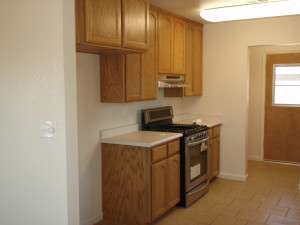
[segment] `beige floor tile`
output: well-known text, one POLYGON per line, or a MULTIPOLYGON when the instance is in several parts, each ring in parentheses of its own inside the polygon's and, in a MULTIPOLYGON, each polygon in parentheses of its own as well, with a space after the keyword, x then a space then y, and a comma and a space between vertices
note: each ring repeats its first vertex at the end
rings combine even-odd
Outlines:
POLYGON ((287 217, 300 220, 300 210, 296 209, 290 209, 287 215, 287 217))
POLYGON ((211 223, 211 225, 246 225, 247 221, 242 220, 235 218, 224 216, 219 216, 218 218, 211 223))
POLYGON ((189 207, 191 210, 200 211, 207 211, 211 209, 216 203, 212 201, 208 201, 204 199, 201 198, 189 207))
POLYGON ((266 195, 268 195, 271 189, 267 187, 265 186, 267 185, 259 185, 253 184, 255 185, 250 185, 244 190, 246 191, 253 192, 257 194, 266 195))
POLYGON ((232 202, 233 202, 234 199, 230 197, 221 195, 218 195, 211 192, 210 192, 204 196, 203 199, 207 201, 210 201, 216 203, 228 205, 232 202))
POLYGON ((258 211, 271 214, 276 215, 282 216, 286 216, 287 213, 289 208, 275 205, 276 204, 268 204, 262 203, 258 209, 257 211, 258 211))
POLYGON ((280 198, 280 197, 271 196, 258 194, 255 194, 251 200, 254 201, 261 202, 259 203, 271 204, 275 204, 275 205, 279 202, 280 198))
POLYGON ((240 199, 235 199, 230 205, 234 207, 237 207, 246 209, 250 209, 255 210, 260 206, 260 202, 250 200, 240 199))
POLYGON ((256 194, 253 192, 242 190, 232 189, 228 194, 227 196, 233 198, 237 198, 249 200, 256 194))
POLYGON ((238 214, 236 217, 237 218, 253 222, 261 223, 265 223, 269 217, 270 215, 271 214, 255 211, 246 209, 242 209, 238 214))
POLYGON ((266 224, 272 225, 277 224, 295 225, 299 225, 300 224, 300 220, 293 219, 285 217, 273 215, 271 215, 268 220, 266 224))
POLYGON ((261 223, 249 222, 248 221, 247 225, 265 225, 261 223))
POLYGON ((271 190, 269 194, 269 196, 278 197, 288 199, 295 199, 297 193, 296 191, 282 190, 271 190))
POLYGON ((281 199, 278 204, 278 206, 288 207, 289 208, 300 209, 300 200, 295 200, 285 199, 281 199))
POLYGON ((212 212, 220 215, 234 217, 238 214, 241 209, 241 208, 225 205, 217 204, 216 204, 210 209, 210 212, 212 212))

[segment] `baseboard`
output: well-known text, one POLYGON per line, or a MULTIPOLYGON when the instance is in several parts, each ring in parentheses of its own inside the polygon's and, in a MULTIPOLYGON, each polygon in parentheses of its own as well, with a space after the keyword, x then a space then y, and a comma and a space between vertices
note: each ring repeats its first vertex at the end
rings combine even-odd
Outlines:
POLYGON ((247 156, 247 159, 250 160, 257 161, 261 161, 259 156, 247 156))
POLYGON ((242 181, 246 181, 247 177, 247 175, 242 176, 242 175, 233 174, 227 173, 221 173, 217 176, 220 178, 222 178, 232 180, 242 181))
POLYGON ((81 224, 82 225, 94 225, 100 221, 103 220, 103 214, 102 213, 89 220, 81 224))

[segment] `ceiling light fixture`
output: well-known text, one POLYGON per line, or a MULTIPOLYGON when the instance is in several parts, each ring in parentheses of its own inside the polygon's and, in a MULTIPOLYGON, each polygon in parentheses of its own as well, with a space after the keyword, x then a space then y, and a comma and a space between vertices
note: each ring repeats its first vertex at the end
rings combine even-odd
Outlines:
POLYGON ((238 20, 251 19, 269 17, 296 15, 300 14, 300 0, 284 0, 286 1, 281 1, 262 3, 243 5, 236 6, 232 6, 220 8, 206 9, 200 12, 200 16, 204 19, 211 22, 216 22, 231 21, 238 20))

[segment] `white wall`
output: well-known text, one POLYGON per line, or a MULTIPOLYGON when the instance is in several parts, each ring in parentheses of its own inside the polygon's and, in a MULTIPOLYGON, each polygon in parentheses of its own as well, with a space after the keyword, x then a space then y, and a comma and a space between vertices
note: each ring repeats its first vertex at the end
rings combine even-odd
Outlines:
POLYGON ((246 160, 248 105, 248 86, 249 80, 248 65, 248 47, 260 45, 275 45, 300 43, 300 16, 291 16, 265 19, 209 24, 204 25, 204 95, 200 98, 193 97, 185 100, 184 105, 187 113, 216 114, 222 114, 224 123, 221 130, 221 172, 220 176, 235 179, 245 179, 246 175, 246 160))
POLYGON ((264 115, 265 93, 265 69, 266 55, 271 54, 294 53, 300 53, 300 45, 285 45, 283 46, 253 46, 249 48, 250 65, 249 88, 249 97, 248 132, 248 136, 247 155, 248 159, 255 160, 263 160, 263 151, 264 129, 264 115))
POLYGON ((163 90, 159 90, 159 98, 154 101, 150 101, 124 104, 108 103, 100 103, 100 79, 99 56, 93 54, 77 53, 77 84, 78 108, 79 164, 80 186, 80 216, 81 224, 86 225, 92 225, 102 218, 101 181, 101 161, 99 137, 99 131, 106 129, 113 128, 136 123, 140 123, 140 110, 146 108, 160 107, 166 105, 172 105, 176 115, 184 113, 183 103, 183 99, 177 98, 163 98, 163 90))
POLYGON ((78 211, 77 155, 76 116, 65 115, 76 112, 76 86, 74 36, 74 1, 68 0, 63 2, 58 0, 46 1, 31 0, 25 1, 0 0, 0 25, 1 29, 0 54, 0 150, 0 224, 11 225, 21 224, 28 225, 74 225, 79 224, 78 211), (58 132, 57 139, 46 139, 39 136, 40 120, 56 121, 58 132))

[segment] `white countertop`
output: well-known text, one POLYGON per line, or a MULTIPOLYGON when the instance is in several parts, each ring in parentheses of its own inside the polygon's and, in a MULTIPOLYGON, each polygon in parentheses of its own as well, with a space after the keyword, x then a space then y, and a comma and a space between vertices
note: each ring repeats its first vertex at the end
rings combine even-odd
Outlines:
MULTIPOLYGON (((201 123, 201 125, 205 125, 210 128, 216 126, 220 125, 223 123, 219 121, 207 120, 202 120, 201 123)), ((184 124, 193 124, 193 121, 191 120, 179 120, 181 121, 177 121, 177 123, 184 124)))
POLYGON ((180 133, 171 133, 163 132, 143 131, 135 131, 133 132, 132 132, 107 138, 102 139, 102 143, 118 144, 125 145, 137 146, 146 147, 150 147, 170 141, 181 137, 183 135, 180 133))

